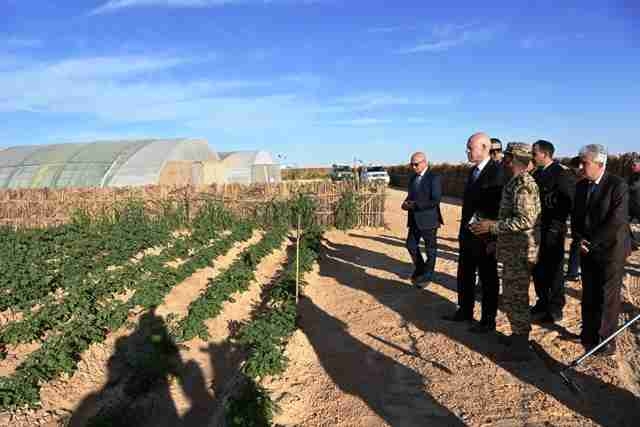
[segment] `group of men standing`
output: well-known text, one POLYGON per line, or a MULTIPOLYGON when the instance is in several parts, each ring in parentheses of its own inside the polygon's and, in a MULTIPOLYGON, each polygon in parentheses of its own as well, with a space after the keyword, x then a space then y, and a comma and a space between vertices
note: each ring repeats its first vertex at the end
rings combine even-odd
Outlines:
MULTIPOLYGON (((634 174, 629 184, 606 170, 607 152, 603 146, 594 144, 583 147, 579 154, 579 176, 553 158, 555 149, 550 141, 540 140, 531 145, 523 143, 509 143, 502 154, 500 141, 480 132, 468 138, 466 151, 469 162, 474 165, 465 184, 459 233, 458 294, 458 310, 444 317, 448 321, 472 323, 477 281, 481 289, 481 319, 469 327, 473 333, 495 332, 500 282, 497 263, 502 263, 502 308, 510 321, 512 334, 505 342, 510 348, 498 356, 507 360, 521 361, 530 359, 529 336, 532 318, 544 323, 560 322, 565 301, 565 242, 570 218, 572 239, 580 255, 582 283, 582 320, 581 343, 589 350, 617 330, 625 262, 633 244, 628 217, 640 217, 640 159, 634 159, 634 174), (529 308, 529 285, 534 280, 537 302, 529 308)), ((408 211, 407 247, 416 268, 410 279, 420 289, 433 279, 437 250, 437 228, 443 223, 439 205, 442 194, 440 177, 428 170, 426 155, 416 152, 410 159, 414 173, 409 183, 408 195, 401 208, 408 211), (421 239, 425 241, 427 260, 423 259, 418 245, 421 239)), ((616 350, 612 340, 601 352, 610 355, 616 350)))

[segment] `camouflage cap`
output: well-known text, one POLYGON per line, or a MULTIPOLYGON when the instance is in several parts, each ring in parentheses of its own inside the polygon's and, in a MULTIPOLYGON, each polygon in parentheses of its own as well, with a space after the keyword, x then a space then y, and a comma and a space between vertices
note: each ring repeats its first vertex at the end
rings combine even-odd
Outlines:
POLYGON ((531 145, 529 144, 518 142, 509 142, 503 154, 510 154, 515 157, 526 158, 531 158, 532 152, 531 145))
POLYGON ((501 151, 502 149, 502 145, 501 141, 497 138, 491 138, 491 145, 490 149, 493 150, 497 150, 501 151))

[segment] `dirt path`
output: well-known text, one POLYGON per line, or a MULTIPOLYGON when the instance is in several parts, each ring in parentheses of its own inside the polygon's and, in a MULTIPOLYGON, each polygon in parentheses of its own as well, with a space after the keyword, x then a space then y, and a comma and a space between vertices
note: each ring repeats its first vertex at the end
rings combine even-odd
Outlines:
POLYGON ((596 358, 572 375, 586 392, 581 399, 569 391, 558 376, 551 373, 555 361, 567 362, 580 355, 582 347, 567 338, 579 331, 580 284, 572 284, 567 291, 569 296, 563 323, 551 329, 534 326, 532 337, 548 355, 527 364, 498 362, 495 355, 503 349, 496 336, 511 333, 504 314, 498 314, 498 335, 486 336, 471 334, 465 326, 444 321, 440 317, 456 309, 457 230, 460 207, 452 203, 443 204, 446 225, 439 231, 439 255, 434 283, 422 292, 410 286, 407 278, 413 269, 404 244, 406 216, 398 207, 405 194, 391 189, 387 209, 388 230, 374 229, 345 233, 333 231, 326 234, 322 256, 317 269, 306 277, 310 285, 304 290, 307 296, 300 305, 301 322, 287 349, 290 365, 282 377, 265 382, 282 409, 275 422, 289 426, 420 426, 491 425, 510 426, 533 425, 576 426, 588 425, 623 426, 640 425, 640 400, 622 385, 626 378, 618 368, 619 354, 614 358, 596 358))

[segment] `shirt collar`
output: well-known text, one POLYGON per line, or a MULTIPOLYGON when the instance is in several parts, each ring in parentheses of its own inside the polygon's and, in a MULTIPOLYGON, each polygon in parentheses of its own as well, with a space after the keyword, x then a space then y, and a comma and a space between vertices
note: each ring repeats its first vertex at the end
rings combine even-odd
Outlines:
POLYGON ((542 168, 542 170, 545 170, 555 163, 557 161, 553 161, 551 162, 542 168))
POLYGON ((422 178, 426 173, 428 169, 429 168, 425 168, 420 174, 417 175, 422 178))
POLYGON ((600 182, 602 179, 605 172, 605 170, 603 170, 599 177, 593 182, 597 185, 601 184, 600 183, 600 182))
POLYGON ((488 157, 487 158, 478 164, 477 163, 476 167, 480 173, 492 158, 488 157))

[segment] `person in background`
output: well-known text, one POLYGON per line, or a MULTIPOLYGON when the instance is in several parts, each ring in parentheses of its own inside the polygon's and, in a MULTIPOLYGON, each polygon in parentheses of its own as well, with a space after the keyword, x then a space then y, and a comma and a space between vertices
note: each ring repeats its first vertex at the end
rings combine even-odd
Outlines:
POLYGON ((502 144, 499 138, 492 138, 490 139, 491 143, 490 155, 492 159, 493 160, 499 164, 501 163, 503 159, 502 144))
POLYGON ((567 222, 572 209, 575 190, 575 181, 570 170, 553 158, 555 150, 554 146, 551 142, 544 140, 539 140, 533 144, 532 153, 533 162, 537 168, 533 174, 539 190, 542 208, 541 223, 541 236, 538 261, 533 272, 537 301, 531 309, 531 314, 538 320, 542 322, 554 322, 562 319, 562 312, 565 302, 564 266, 565 262, 565 242, 567 231, 567 222))
POLYGON ((630 221, 640 221, 640 154, 632 152, 630 170, 631 168, 631 173, 628 179, 629 193, 629 215, 630 221))
MULTIPOLYGON (((577 184, 575 203, 572 215, 572 231, 574 238, 580 242, 582 277, 582 293, 581 310, 582 320, 581 341, 588 351, 613 333, 617 329, 621 304, 621 292, 625 262, 630 250, 630 241, 628 229, 628 186, 622 178, 606 172, 607 152, 604 146, 596 144, 583 146, 580 152, 581 164, 585 179, 577 184)), ((605 355, 615 354, 615 339, 600 350, 605 355)))
MULTIPOLYGON (((567 272, 565 276, 565 280, 570 281, 576 281, 580 279, 580 248, 579 241, 572 239, 570 245, 567 272)), ((569 167, 573 172, 576 183, 584 179, 583 173, 580 167, 580 156, 575 156, 569 162, 569 167)))
POLYGON ((414 266, 414 271, 410 279, 419 290, 433 279, 437 253, 437 229, 443 224, 440 206, 442 192, 440 176, 429 171, 426 155, 421 152, 416 152, 411 156, 410 165, 414 172, 408 184, 408 195, 402 205, 402 209, 408 211, 408 218, 407 223, 408 231, 406 246, 411 256, 414 266), (427 258, 425 262, 421 253, 419 244, 421 239, 425 242, 427 258))
POLYGON ((458 294, 458 308, 456 312, 443 317, 447 320, 457 322, 471 322, 473 318, 476 276, 480 275, 482 290, 482 316, 480 322, 472 327, 473 332, 484 333, 495 330, 499 284, 495 246, 495 238, 489 235, 478 236, 471 232, 469 225, 483 219, 497 220, 504 179, 504 170, 490 157, 491 141, 487 134, 481 132, 473 134, 468 140, 466 149, 468 160, 474 165, 469 174, 465 186, 459 235, 459 243, 460 251, 457 286, 458 294))
POLYGON ((509 341, 510 349, 498 357, 504 361, 524 361, 532 359, 529 344, 529 335, 531 328, 531 318, 529 306, 529 290, 532 270, 537 260, 540 235, 541 207, 538 185, 529 172, 532 168, 531 161, 531 148, 529 144, 513 142, 507 145, 503 163, 506 176, 511 178, 503 188, 498 220, 482 220, 469 226, 471 230, 476 236, 482 236, 488 233, 497 237, 497 260, 503 264, 502 289, 502 306, 511 324, 512 334, 509 341))

